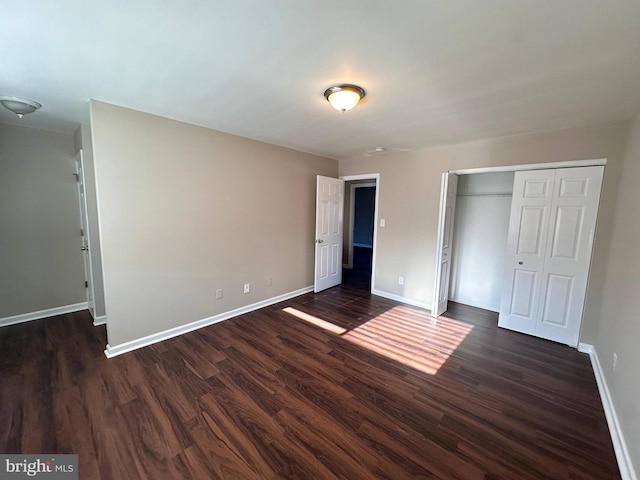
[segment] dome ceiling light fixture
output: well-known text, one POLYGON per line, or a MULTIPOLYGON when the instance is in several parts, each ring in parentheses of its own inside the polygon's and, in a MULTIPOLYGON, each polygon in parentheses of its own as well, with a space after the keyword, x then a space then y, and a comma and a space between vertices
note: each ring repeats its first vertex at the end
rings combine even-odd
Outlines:
POLYGON ((1 95, 0 98, 0 104, 10 111, 14 113, 20 118, 27 114, 34 112, 41 107, 40 103, 34 101, 13 96, 1 95))
POLYGON ((344 112, 351 109, 357 105, 361 99, 365 97, 365 93, 364 89, 358 86, 350 84, 338 84, 325 89, 324 96, 331 105, 337 110, 344 112))

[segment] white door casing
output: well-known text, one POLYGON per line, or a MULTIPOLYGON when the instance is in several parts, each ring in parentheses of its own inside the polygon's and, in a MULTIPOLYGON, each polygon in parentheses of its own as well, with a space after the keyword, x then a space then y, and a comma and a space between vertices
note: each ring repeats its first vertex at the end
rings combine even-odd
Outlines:
POLYGON ((579 337, 604 166, 516 172, 505 266, 505 277, 499 317, 499 326, 573 346, 577 345, 579 337))
POLYGON ((432 302, 432 316, 436 317, 441 315, 447 310, 449 290, 449 285, 451 266, 453 227, 454 218, 458 175, 446 172, 442 174, 441 187, 440 212, 439 219, 437 243, 435 275, 434 282, 434 290, 432 302))
POLYGON ((316 205, 315 267, 314 282, 314 292, 318 292, 334 286, 340 284, 342 280, 343 219, 344 203, 344 180, 329 177, 317 176, 316 205))
POLYGON ((88 309, 95 320, 94 288, 93 287, 93 270, 90 252, 90 240, 88 228, 88 211, 85 190, 85 181, 83 163, 83 154, 81 149, 76 156, 76 171, 77 191, 79 204, 80 222, 81 248, 83 256, 85 276, 85 285, 87 297, 88 309))

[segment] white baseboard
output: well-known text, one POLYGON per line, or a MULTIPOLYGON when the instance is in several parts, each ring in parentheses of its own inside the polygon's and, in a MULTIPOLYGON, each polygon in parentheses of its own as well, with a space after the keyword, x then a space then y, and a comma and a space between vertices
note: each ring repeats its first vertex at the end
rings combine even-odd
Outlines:
POLYGON ((2 318, 0 318, 0 327, 41 319, 58 315, 60 315, 88 309, 88 305, 87 302, 80 303, 69 305, 52 308, 34 312, 23 314, 2 318))
POLYGON ((98 316, 94 318, 94 320, 93 325, 96 326, 105 325, 107 322, 107 316, 105 315, 101 315, 103 316, 98 316))
POLYGON ((592 345, 584 343, 579 343, 577 347, 577 350, 582 353, 585 353, 591 355, 594 350, 592 345))
POLYGON ((229 311, 160 332, 114 346, 108 344, 104 352, 107 358, 111 358, 137 349, 169 339, 204 327, 262 308, 314 291, 312 285, 298 290, 229 311))
POLYGON ((372 294, 393 300, 403 303, 422 308, 431 311, 432 309, 432 305, 427 303, 417 301, 376 289, 372 289, 372 294))
POLYGON ((589 354, 604 410, 620 472, 622 480, 638 480, 628 450, 620 425, 610 393, 595 347, 589 344, 580 343, 577 349, 581 352, 589 354))

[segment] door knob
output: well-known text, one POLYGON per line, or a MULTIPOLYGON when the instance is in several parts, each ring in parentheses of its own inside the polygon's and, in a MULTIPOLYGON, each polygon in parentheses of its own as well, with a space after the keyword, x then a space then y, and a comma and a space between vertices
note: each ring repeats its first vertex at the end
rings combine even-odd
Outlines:
POLYGON ((321 239, 319 239, 315 241, 317 242, 315 243, 321 243, 325 242, 321 239))
POLYGON ((89 247, 87 246, 82 246, 81 249, 83 251, 88 251, 89 249, 89 247))
POLYGON ((518 263, 519 265, 523 265, 523 261, 519 261, 518 263))

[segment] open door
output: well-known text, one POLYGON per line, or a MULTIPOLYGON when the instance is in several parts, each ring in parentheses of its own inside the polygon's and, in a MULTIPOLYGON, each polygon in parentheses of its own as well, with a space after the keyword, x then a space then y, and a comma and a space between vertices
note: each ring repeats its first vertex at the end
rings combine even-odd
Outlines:
POLYGON ((314 283, 314 292, 318 292, 340 284, 342 280, 343 219, 344 201, 344 180, 317 175, 316 206, 315 268, 314 283))
POLYGON ((83 164, 84 166, 82 149, 76 155, 76 171, 75 175, 77 183, 77 192, 79 204, 80 220, 81 250, 83 255, 85 275, 85 286, 87 297, 88 308, 93 318, 96 319, 94 299, 93 274, 93 270, 91 258, 89 250, 90 246, 88 231, 88 225, 87 200, 85 194, 85 182, 83 164))
POLYGON ((435 317, 439 316, 447 310, 451 264, 453 229, 458 175, 446 172, 442 174, 440 210, 437 241, 436 260, 432 314, 435 317))

